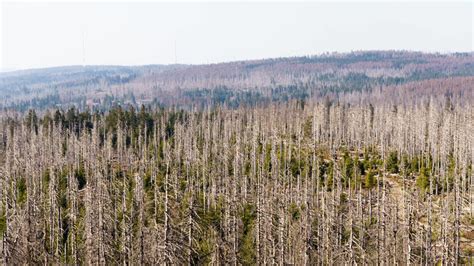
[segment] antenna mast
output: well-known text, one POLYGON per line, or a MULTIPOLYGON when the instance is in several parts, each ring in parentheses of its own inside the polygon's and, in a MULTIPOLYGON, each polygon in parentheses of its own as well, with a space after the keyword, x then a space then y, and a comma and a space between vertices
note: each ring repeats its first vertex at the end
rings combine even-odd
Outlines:
POLYGON ((177 47, 176 42, 177 42, 175 39, 174 46, 175 60, 175 64, 177 64, 177 47))
POLYGON ((83 29, 82 34, 82 52, 83 56, 82 57, 82 63, 84 68, 85 66, 85 32, 83 29))

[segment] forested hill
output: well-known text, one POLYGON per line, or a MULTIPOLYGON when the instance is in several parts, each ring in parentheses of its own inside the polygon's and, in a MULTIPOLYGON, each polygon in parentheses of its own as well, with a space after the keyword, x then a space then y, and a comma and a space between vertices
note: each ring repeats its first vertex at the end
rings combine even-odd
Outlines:
POLYGON ((107 66, 66 67, 1 74, 0 154, 0 265, 46 264, 83 265, 440 265, 474 265, 474 53, 445 55, 405 52, 361 52, 348 54, 330 54, 312 57, 286 58, 193 66, 185 65, 125 67, 107 66))
POLYGON ((253 105, 270 102, 323 97, 342 98, 348 101, 359 101, 365 99, 380 100, 381 95, 393 101, 407 100, 407 97, 415 98, 419 96, 436 94, 449 96, 464 101, 473 98, 472 92, 474 72, 474 53, 434 54, 400 51, 369 51, 371 52, 335 53, 312 56, 244 61, 203 65, 156 65, 128 67, 124 66, 79 66, 61 67, 0 73, 0 108, 5 108, 23 111, 33 108, 39 110, 58 108, 65 109, 73 105, 80 109, 97 109, 106 110, 115 105, 148 105, 194 107, 218 104, 234 107, 242 105, 253 105))

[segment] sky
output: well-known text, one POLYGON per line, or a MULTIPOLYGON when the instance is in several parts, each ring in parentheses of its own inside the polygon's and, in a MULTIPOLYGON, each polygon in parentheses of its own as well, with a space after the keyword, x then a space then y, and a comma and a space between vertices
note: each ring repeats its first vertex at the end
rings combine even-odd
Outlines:
POLYGON ((473 2, 381 2, 271 2, 267 1, 256 3, 246 2, 149 2, 135 3, 122 1, 84 2, 69 3, 58 1, 43 3, 39 1, 31 2, 10 2, 0 1, 1 71, 68 65, 105 65, 184 64, 202 64, 240 60, 320 54, 326 52, 346 52, 364 50, 407 50, 443 53, 473 51, 473 2))

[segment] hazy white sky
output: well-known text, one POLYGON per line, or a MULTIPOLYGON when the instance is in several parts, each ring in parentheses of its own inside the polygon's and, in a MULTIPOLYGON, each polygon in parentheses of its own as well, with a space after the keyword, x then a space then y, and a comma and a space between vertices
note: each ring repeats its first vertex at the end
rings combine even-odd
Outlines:
POLYGON ((396 3, 350 2, 252 3, 248 2, 234 3, 182 3, 147 2, 143 3, 111 2, 95 2, 72 3, 57 2, 47 3, 3 2, 1 9, 1 69, 19 69, 66 65, 82 65, 85 53, 85 64, 106 64, 131 65, 154 64, 185 63, 196 64, 248 59, 317 54, 334 51, 345 52, 353 50, 389 49, 446 52, 473 50, 473 2, 444 3, 427 1, 418 3, 400 2, 396 3))

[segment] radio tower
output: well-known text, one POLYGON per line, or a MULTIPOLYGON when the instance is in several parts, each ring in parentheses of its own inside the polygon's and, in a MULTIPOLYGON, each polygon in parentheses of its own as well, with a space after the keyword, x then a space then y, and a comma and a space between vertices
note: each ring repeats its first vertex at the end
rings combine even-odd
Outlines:
POLYGON ((84 68, 85 66, 85 33, 83 29, 82 34, 82 64, 84 68))
POLYGON ((175 39, 174 46, 174 50, 175 60, 175 64, 177 64, 177 48, 176 41, 175 39))

